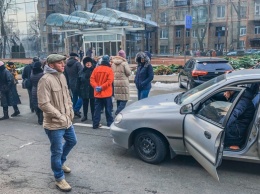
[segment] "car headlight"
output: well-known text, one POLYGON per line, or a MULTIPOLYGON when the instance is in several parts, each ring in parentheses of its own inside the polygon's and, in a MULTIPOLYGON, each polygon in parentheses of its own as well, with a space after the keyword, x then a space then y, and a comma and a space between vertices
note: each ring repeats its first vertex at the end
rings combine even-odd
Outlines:
POLYGON ((120 112, 116 117, 114 121, 115 124, 117 124, 121 122, 123 118, 123 116, 120 112))

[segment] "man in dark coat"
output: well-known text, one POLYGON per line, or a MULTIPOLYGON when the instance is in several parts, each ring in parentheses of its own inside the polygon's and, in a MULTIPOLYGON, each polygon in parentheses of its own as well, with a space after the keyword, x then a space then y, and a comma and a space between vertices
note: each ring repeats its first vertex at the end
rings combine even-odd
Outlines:
POLYGON ((9 119, 8 108, 8 106, 13 106, 14 110, 14 112, 11 116, 13 117, 19 115, 20 113, 20 112, 17 105, 21 103, 15 87, 15 81, 13 76, 5 67, 4 63, 1 60, 0 63, 0 83, 1 101, 1 105, 3 108, 3 110, 4 116, 0 118, 0 120, 2 120, 9 119))
POLYGON ((150 59, 148 55, 147 57, 147 54, 143 52, 138 52, 140 53, 137 53, 135 60, 138 64, 137 70, 134 82, 138 91, 138 100, 140 100, 148 97, 151 87, 151 83, 153 79, 154 75, 152 66, 150 63, 150 59))
POLYGON ((78 57, 79 57, 77 53, 70 53, 70 57, 67 61, 67 63, 65 69, 65 76, 67 80, 68 86, 72 93, 72 100, 73 104, 74 114, 80 118, 81 116, 79 112, 80 109, 82 105, 82 100, 83 99, 79 98, 79 94, 77 90, 77 81, 79 74, 79 73, 83 68, 82 64, 78 61, 78 57))
MULTIPOLYGON (((23 80, 27 79, 30 80, 30 78, 32 70, 33 63, 40 61, 38 57, 34 57, 32 63, 27 65, 24 69, 22 74, 22 78, 23 80)), ((29 97, 29 101, 31 112, 35 112, 34 111, 32 99, 32 87, 28 87, 30 88, 26 88, 28 92, 29 97)))
POLYGON ((94 69, 94 65, 92 59, 89 57, 85 57, 83 60, 84 69, 79 72, 79 77, 77 82, 77 86, 79 93, 80 98, 82 98, 83 102, 83 111, 84 115, 82 119, 80 120, 83 122, 87 120, 88 108, 88 107, 90 103, 90 107, 92 118, 93 121, 95 105, 94 90, 92 86, 90 84, 90 78, 92 73, 94 69))
MULTIPOLYGON (((252 92, 249 88, 247 88, 237 104, 231 114, 226 126, 225 134, 225 138, 224 143, 225 141, 225 146, 231 146, 236 145, 234 146, 239 146, 243 145, 246 135, 247 130, 253 118, 255 112, 255 108, 253 103, 252 100, 254 96, 252 92)), ((234 96, 234 91, 228 91, 224 93, 224 96, 228 99, 226 100, 232 99, 233 94, 234 96)))

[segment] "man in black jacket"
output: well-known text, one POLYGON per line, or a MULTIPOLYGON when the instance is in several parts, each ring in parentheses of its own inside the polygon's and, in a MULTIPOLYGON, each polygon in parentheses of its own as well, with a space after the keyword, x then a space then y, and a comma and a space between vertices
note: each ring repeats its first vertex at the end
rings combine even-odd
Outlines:
MULTIPOLYGON (((22 75, 22 79, 25 80, 25 79, 30 80, 31 73, 32 71, 32 67, 33 63, 38 62, 36 61, 40 61, 38 57, 34 57, 32 63, 27 65, 24 69, 22 75)), ((32 100, 32 87, 27 87, 29 88, 26 88, 28 92, 29 97, 29 101, 31 112, 35 112, 34 111, 32 100)))
POLYGON ((79 98, 79 94, 77 88, 77 82, 79 75, 79 73, 83 68, 82 64, 79 61, 78 55, 79 54, 71 52, 73 53, 70 53, 70 57, 67 61, 67 63, 65 69, 65 78, 66 76, 68 86, 72 93, 72 100, 73 104, 74 114, 80 118, 81 116, 79 111, 82 106, 82 100, 83 99, 79 98))

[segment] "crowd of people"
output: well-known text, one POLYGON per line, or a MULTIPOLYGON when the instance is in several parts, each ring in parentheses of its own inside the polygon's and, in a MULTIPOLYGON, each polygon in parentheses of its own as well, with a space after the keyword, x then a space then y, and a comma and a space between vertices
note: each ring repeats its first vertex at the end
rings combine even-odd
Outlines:
MULTIPOLYGON (((50 54, 43 63, 38 57, 34 57, 31 64, 28 64, 24 69, 22 75, 22 88, 28 90, 29 104, 31 112, 35 112, 38 118, 38 123, 43 126, 50 141, 51 159, 51 167, 54 174, 56 187, 63 191, 71 191, 70 185, 66 182, 64 173, 70 173, 71 169, 64 164, 67 156, 71 150, 76 144, 77 140, 73 125, 74 115, 81 118, 81 113, 80 111, 83 105, 83 113, 82 122, 88 120, 89 107, 94 130, 101 127, 101 114, 104 110, 107 124, 105 125, 110 126, 114 120, 114 116, 120 113, 125 107, 129 99, 129 78, 131 71, 128 63, 126 59, 126 54, 124 50, 120 50, 116 56, 111 56, 105 55, 94 61, 91 50, 88 50, 88 56, 83 57, 83 52, 76 53, 72 52, 69 56, 57 54, 50 54), (112 97, 116 102, 116 109, 113 116, 113 106, 112 97)), ((0 60, 0 85, 1 103, 4 115, 0 119, 1 120, 9 119, 8 107, 12 105, 14 112, 11 117, 19 116, 20 112, 17 105, 21 103, 17 90, 18 76, 14 62, 9 62, 6 64, 0 60)), ((137 52, 135 61, 138 63, 135 82, 138 92, 138 100, 148 97, 153 77, 153 72, 151 64, 151 54, 148 52, 137 52)))

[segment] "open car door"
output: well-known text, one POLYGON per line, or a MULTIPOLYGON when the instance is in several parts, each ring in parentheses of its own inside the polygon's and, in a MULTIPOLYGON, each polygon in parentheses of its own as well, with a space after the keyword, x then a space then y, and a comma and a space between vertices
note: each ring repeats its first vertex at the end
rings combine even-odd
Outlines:
POLYGON ((216 180, 220 180, 219 179, 216 168, 221 164, 223 152, 224 144, 224 132, 222 128, 206 121, 192 114, 186 114, 184 122, 184 139, 185 145, 188 151, 216 180))

